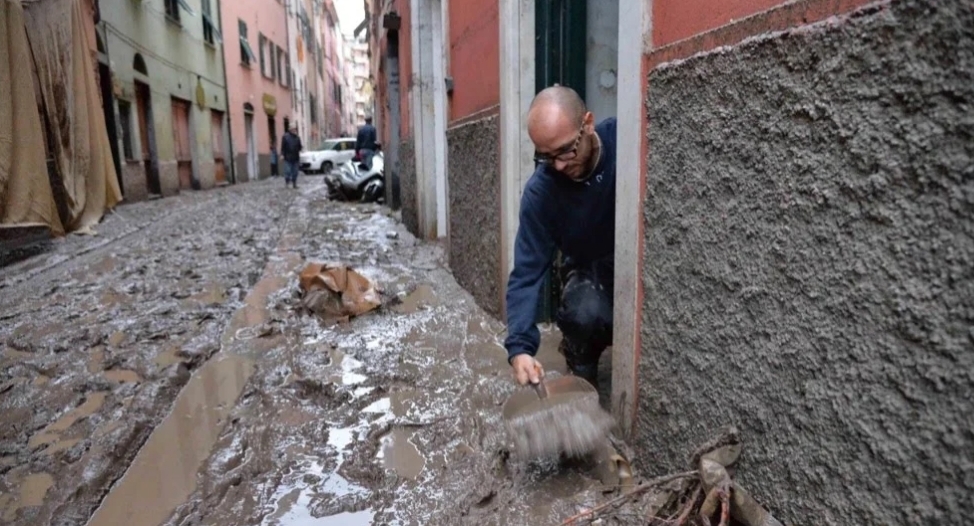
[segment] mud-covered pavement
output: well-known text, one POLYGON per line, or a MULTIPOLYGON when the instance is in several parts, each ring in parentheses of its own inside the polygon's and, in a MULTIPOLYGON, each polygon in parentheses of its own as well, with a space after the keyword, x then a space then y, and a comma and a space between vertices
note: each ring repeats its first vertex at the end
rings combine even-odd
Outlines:
MULTIPOLYGON (((200 524, 333 525, 384 524, 553 524, 602 499, 602 486, 592 465, 526 464, 510 456, 500 420, 501 405, 514 388, 501 344, 503 325, 481 311, 448 273, 440 246, 415 241, 384 207, 330 203, 318 178, 303 178, 299 190, 285 189, 278 179, 126 206, 108 216, 94 237, 73 237, 28 260, 0 269, 0 412, 0 524, 181 525, 200 524), (308 261, 348 263, 383 290, 384 306, 344 324, 328 324, 298 309, 297 274, 308 261)), ((553 334, 546 334, 542 358, 549 370, 563 369, 553 334)))

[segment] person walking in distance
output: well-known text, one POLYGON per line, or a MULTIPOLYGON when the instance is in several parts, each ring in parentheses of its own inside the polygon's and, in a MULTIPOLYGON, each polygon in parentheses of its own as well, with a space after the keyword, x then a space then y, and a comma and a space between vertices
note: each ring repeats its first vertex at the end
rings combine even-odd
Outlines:
POLYGON ((371 169, 371 160, 375 153, 377 146, 377 134, 376 129, 372 124, 372 117, 368 114, 365 118, 365 124, 359 128, 356 138, 355 151, 359 155, 360 161, 369 169, 371 169))
POLYGON ((270 154, 271 176, 273 177, 279 175, 279 160, 278 152, 276 144, 272 143, 270 147, 270 154))
POLYGON ((528 133, 535 146, 536 168, 525 186, 522 196, 514 252, 514 265, 509 278, 506 297, 508 335, 504 344, 518 384, 538 383, 544 374, 541 364, 534 358, 540 343, 540 333, 534 321, 545 275, 551 267, 556 249, 563 253, 566 282, 556 320, 563 337, 559 350, 565 357, 569 371, 597 386, 597 367, 600 356, 612 341, 616 151, 616 120, 610 117, 596 124, 593 115, 575 91, 567 87, 555 86, 542 90, 531 104, 527 118, 528 133))
POLYGON ((303 148, 302 142, 298 136, 296 126, 292 126, 284 135, 282 139, 281 152, 285 165, 285 184, 292 184, 294 188, 297 188, 297 181, 299 170, 300 153, 303 148))

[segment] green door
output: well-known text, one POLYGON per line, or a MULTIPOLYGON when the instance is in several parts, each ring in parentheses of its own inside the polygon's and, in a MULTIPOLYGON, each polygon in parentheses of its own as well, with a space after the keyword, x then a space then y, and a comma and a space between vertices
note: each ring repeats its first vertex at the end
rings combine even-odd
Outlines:
MULTIPOLYGON (((536 93, 547 87, 557 84, 571 87, 585 100, 586 54, 586 0, 536 0, 536 93)), ((557 253, 553 269, 547 273, 538 308, 538 322, 553 322, 559 303, 561 288, 560 278, 561 255, 557 253)))

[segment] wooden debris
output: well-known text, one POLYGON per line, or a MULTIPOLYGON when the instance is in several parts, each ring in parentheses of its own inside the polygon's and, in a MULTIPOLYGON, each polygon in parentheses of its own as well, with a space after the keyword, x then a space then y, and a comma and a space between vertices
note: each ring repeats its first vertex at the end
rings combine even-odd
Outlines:
MULTIPOLYGON (((690 459, 694 470, 655 478, 601 504, 566 519, 562 525, 591 524, 598 518, 608 519, 616 509, 624 505, 645 505, 645 499, 638 503, 638 496, 644 494, 652 495, 651 501, 659 503, 649 508, 647 520, 650 525, 661 526, 686 526, 691 516, 696 516, 702 525, 713 526, 716 519, 718 526, 729 526, 732 520, 744 526, 782 526, 781 522, 776 519, 745 490, 732 479, 730 468, 736 463, 743 451, 737 428, 727 427, 720 430, 717 436, 696 450, 690 459), (667 483, 685 479, 693 479, 675 487, 665 487, 667 483)), ((642 516, 647 517, 645 508, 642 516)))

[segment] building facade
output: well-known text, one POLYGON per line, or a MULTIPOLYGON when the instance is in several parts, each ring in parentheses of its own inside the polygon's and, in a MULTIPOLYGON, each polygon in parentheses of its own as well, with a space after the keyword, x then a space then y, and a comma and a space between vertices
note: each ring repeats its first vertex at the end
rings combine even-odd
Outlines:
MULTIPOLYGON (((963 0, 749 0, 483 1, 369 0, 367 10, 378 128, 386 148, 389 203, 401 207, 404 224, 419 237, 446 239, 452 271, 485 309, 502 315, 506 278, 512 266, 521 192, 534 167, 524 119, 534 94, 555 82, 578 90, 597 119, 618 116, 617 212, 615 238, 614 340, 611 355, 611 409, 639 456, 654 458, 654 469, 685 470, 686 455, 723 425, 735 425, 744 437, 748 464, 737 480, 788 524, 814 517, 819 524, 961 523, 969 488, 974 437, 967 432, 974 381, 962 366, 972 361, 968 311, 974 311, 971 294, 974 211, 962 197, 973 192, 969 168, 974 157, 968 103, 974 96, 969 54, 974 53, 974 14, 963 0)), ((549 319, 559 287, 550 279, 550 295, 539 300, 539 319, 549 319)))
POLYGON ((373 89, 371 77, 368 43, 364 39, 352 38, 349 42, 351 50, 351 80, 354 97, 354 113, 355 117, 354 126, 360 126, 364 124, 365 116, 373 114, 373 89))
POLYGON ((320 139, 321 109, 319 91, 318 54, 319 48, 316 18, 316 3, 311 0, 288 0, 286 5, 288 18, 287 25, 290 37, 289 44, 292 75, 292 104, 294 115, 294 122, 303 141, 308 145, 316 144, 320 139))
POLYGON ((349 94, 345 89, 343 78, 343 38, 333 0, 324 0, 322 11, 323 15, 320 19, 321 51, 323 56, 324 68, 322 91, 323 114, 324 124, 323 131, 325 136, 330 138, 342 136, 347 131, 343 120, 342 109, 349 94))
MULTIPOLYGON (((251 181, 271 175, 272 153, 279 153, 281 138, 289 125, 292 112, 290 88, 291 66, 288 44, 285 7, 279 0, 254 0, 250 2, 222 2, 222 17, 225 43, 225 58, 227 66, 228 92, 234 155, 234 166, 238 181, 251 181)), ((282 163, 278 162, 278 174, 282 173, 282 163)))
POLYGON ((105 62, 102 72, 110 75, 115 121, 114 134, 117 141, 126 200, 133 201, 153 195, 172 195, 182 190, 210 188, 228 181, 230 145, 228 137, 226 87, 221 34, 218 27, 220 2, 213 0, 147 0, 140 2, 117 0, 101 0, 97 37, 105 62))
POLYGON ((352 133, 356 130, 355 101, 356 95, 353 71, 354 71, 354 61, 352 45, 352 38, 343 34, 342 45, 342 53, 343 59, 341 69, 341 79, 344 92, 348 94, 348 100, 342 109, 343 119, 344 125, 348 133, 352 133))

